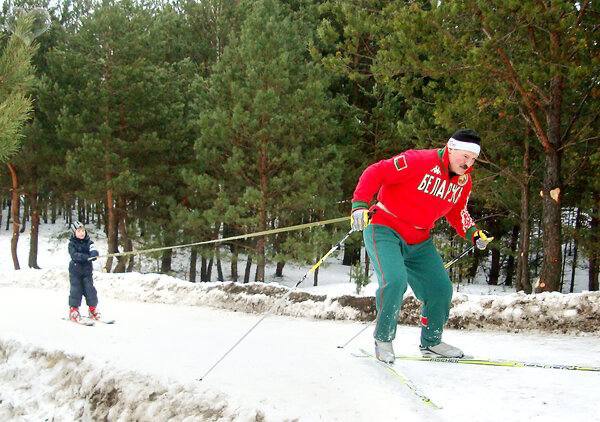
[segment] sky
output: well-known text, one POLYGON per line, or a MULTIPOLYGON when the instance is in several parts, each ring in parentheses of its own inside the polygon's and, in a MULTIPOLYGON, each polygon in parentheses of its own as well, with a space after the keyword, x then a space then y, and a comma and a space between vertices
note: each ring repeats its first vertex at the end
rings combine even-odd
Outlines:
MULTIPOLYGON (((116 319, 115 325, 82 326, 66 321, 68 286, 66 230, 59 225, 42 226, 39 262, 43 270, 13 270, 10 255, 10 231, 0 230, 0 401, 0 421, 53 420, 126 420, 341 421, 504 421, 508 420, 559 421, 575 420, 600 421, 597 412, 597 392, 600 388, 600 372, 480 366, 398 360, 394 366, 441 409, 424 404, 403 382, 371 358, 354 356, 372 348, 372 331, 370 327, 342 349, 338 348, 365 327, 352 310, 339 306, 334 297, 354 291, 346 270, 335 256, 320 273, 321 287, 300 286, 307 292, 329 295, 324 303, 309 300, 272 309, 277 300, 262 291, 227 293, 223 283, 193 283, 155 273, 107 274, 100 271, 101 263, 96 263, 94 276, 100 299, 99 309, 106 317, 116 319), (255 323, 260 322, 209 374, 199 380, 255 323), (267 309, 275 311, 262 320, 267 309)), ((475 321, 478 315, 491 320, 525 324, 523 329, 499 329, 497 322, 485 329, 445 330, 444 340, 479 358, 507 359, 541 363, 574 364, 600 367, 600 338, 598 333, 579 331, 576 322, 598 317, 600 298, 596 293, 530 295, 527 299, 506 289, 471 284, 460 291, 451 316, 475 321), (565 334, 551 330, 551 323, 540 324, 551 315, 544 305, 575 322, 565 334)), ((419 328, 401 324, 394 345, 397 354, 418 355, 419 328)), ((309 268, 286 266, 286 283, 294 285, 309 268)), ((19 241, 21 265, 26 268, 28 239, 25 232, 19 241)), ((364 295, 373 295, 375 284, 365 287, 364 295)), ((98 235, 98 249, 105 248, 105 240, 98 235)), ((152 269, 152 261, 139 268, 145 272, 152 269)), ((175 264, 187 262, 183 252, 175 264)))

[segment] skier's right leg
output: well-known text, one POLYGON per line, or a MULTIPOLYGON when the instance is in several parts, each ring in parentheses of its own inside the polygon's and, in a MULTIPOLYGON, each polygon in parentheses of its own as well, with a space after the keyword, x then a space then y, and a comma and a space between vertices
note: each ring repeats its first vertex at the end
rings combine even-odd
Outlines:
POLYGON ((83 292, 83 281, 81 276, 73 271, 69 271, 70 288, 69 301, 69 319, 74 320, 79 320, 79 313, 78 309, 81 304, 82 300, 83 292))
POLYGON ((396 335, 397 321, 403 298, 407 285, 407 273, 405 268, 402 247, 406 245, 399 235, 393 230, 385 226, 371 224, 363 232, 365 246, 375 270, 379 285, 376 295, 377 318, 374 335, 376 342, 376 354, 379 359, 388 362, 393 362, 394 358, 393 353, 392 342, 396 335))
POLYGON ((77 307, 77 308, 81 305, 83 294, 83 283, 82 276, 73 272, 69 272, 70 287, 69 304, 70 307, 77 307))
POLYGON ((422 302, 421 325, 421 342, 420 347, 423 354, 427 355, 447 357, 462 357, 463 353, 460 349, 442 342, 442 336, 444 325, 448 319, 453 289, 447 272, 442 260, 431 239, 416 245, 411 245, 411 253, 406 256, 405 263, 409 277, 409 283, 416 297, 422 302))

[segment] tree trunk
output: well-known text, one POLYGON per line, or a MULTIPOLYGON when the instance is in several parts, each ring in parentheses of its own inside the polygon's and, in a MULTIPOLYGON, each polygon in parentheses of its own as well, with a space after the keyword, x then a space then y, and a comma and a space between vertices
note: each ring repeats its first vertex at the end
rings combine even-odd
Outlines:
MULTIPOLYGON (((131 254, 133 255, 129 255, 128 263, 127 265, 126 272, 132 272, 134 267, 135 259, 135 255, 131 254)), ((132 240, 128 235, 126 239, 124 242, 124 249, 129 252, 133 251, 133 244, 132 240)))
POLYGON ((103 218, 103 215, 101 210, 102 208, 101 204, 97 203, 96 204, 94 210, 95 214, 95 218, 96 222, 95 221, 95 226, 98 230, 101 227, 103 218))
POLYGON ((286 263, 285 261, 278 261, 276 265, 275 277, 283 277, 283 269, 286 263))
POLYGON ((344 246, 344 252, 343 257, 342 264, 347 266, 351 266, 360 261, 360 257, 361 247, 362 242, 347 242, 344 246))
POLYGON ((77 209, 78 221, 82 222, 83 224, 87 224, 85 212, 85 201, 81 200, 77 200, 77 209))
MULTIPOLYGON (((127 216, 126 203, 125 199, 119 197, 117 203, 117 207, 116 211, 118 226, 117 228, 119 233, 120 242, 123 247, 123 252, 130 252, 131 250, 132 243, 128 237, 126 224, 127 220, 127 216)), ((121 273, 125 272, 127 263, 130 257, 129 255, 125 255, 117 257, 117 264, 112 272, 117 273, 121 273)))
MULTIPOLYGON (((117 218, 114 206, 113 192, 112 189, 107 189, 106 193, 107 203, 106 201, 107 219, 108 223, 106 227, 107 233, 107 246, 109 254, 117 253, 118 249, 117 218)), ((113 257, 108 257, 104 268, 106 272, 111 272, 112 267, 113 257)), ((107 172, 105 176, 107 186, 110 181, 110 176, 107 172)))
POLYGON ((28 219, 29 207, 29 202, 27 196, 24 196, 23 205, 23 212, 22 216, 23 216, 20 222, 21 224, 20 232, 21 234, 25 232, 26 228, 26 224, 28 219))
POLYGON ((249 282, 250 278, 251 267, 252 263, 252 259, 251 255, 248 255, 247 258, 244 275, 244 279, 243 283, 245 284, 249 282))
MULTIPOLYGON (((563 89, 563 78, 561 74, 553 77, 550 83, 551 96, 552 100, 547 114, 548 136, 548 145, 545 149, 545 169, 542 194, 543 216, 542 221, 544 254, 538 287, 538 291, 557 291, 559 288, 561 268, 561 198, 562 193, 561 178, 561 113, 563 89)), ((556 34, 551 34, 551 50, 556 51, 559 41, 556 34)))
POLYGON ((87 223, 85 224, 89 224, 91 222, 92 224, 96 224, 96 214, 95 210, 96 208, 95 204, 89 204, 87 207, 87 223))
POLYGON ((65 205, 64 216, 66 221, 66 225, 69 226, 73 222, 72 217, 72 205, 70 201, 65 205))
MULTIPOLYGON (((131 255, 129 258, 128 264, 126 270, 126 272, 132 272, 134 268, 135 260, 135 255, 131 255)), ((133 249, 133 245, 131 239, 128 239, 127 250, 132 251, 133 249)))
POLYGON ((365 250, 365 258, 364 263, 365 273, 365 277, 368 279, 370 275, 369 273, 370 263, 370 259, 368 255, 365 250))
MULTIPOLYGON (((319 267, 317 267, 313 273, 313 286, 317 286, 318 284, 318 279, 319 267)), ((318 257, 317 259, 319 259, 318 257)))
POLYGON ((234 282, 238 282, 238 270, 237 266, 238 262, 238 250, 236 246, 232 245, 231 246, 231 250, 232 256, 231 254, 230 271, 230 276, 232 281, 234 282))
POLYGON ((521 205, 519 246, 517 262, 516 291, 523 291, 528 294, 532 293, 532 288, 529 275, 529 260, 530 238, 530 225, 529 208, 530 186, 530 163, 529 148, 528 133, 526 133, 525 139, 523 164, 524 176, 521 186, 521 205))
MULTIPOLYGON (((593 291, 599 291, 600 260, 600 247, 591 247, 589 254, 588 290, 593 291)), ((592 209, 592 215, 590 224, 591 236, 591 245, 600 245, 600 193, 595 193, 595 204, 592 209)))
POLYGON ((19 212, 20 204, 18 186, 18 179, 16 169, 13 164, 7 163, 11 177, 12 186, 11 193, 11 203, 12 205, 11 216, 13 223, 13 231, 11 241, 11 253, 15 271, 20 269, 17 253, 17 249, 19 234, 19 228, 20 224, 19 219, 19 212))
POLYGON ((581 208, 577 208, 577 211, 575 223, 575 227, 574 246, 571 273, 570 288, 569 292, 572 293, 574 292, 574 283, 578 257, 578 243, 579 233, 581 229, 581 208))
POLYGON ((57 207, 56 200, 53 200, 51 204, 51 213, 50 220, 51 218, 51 223, 54 224, 56 223, 57 213, 57 207))
POLYGON ((212 280, 212 270, 214 258, 214 257, 211 253, 211 256, 207 264, 206 275, 206 282, 211 282, 212 280))
POLYGON ((12 200, 9 199, 8 202, 7 216, 6 225, 6 229, 8 232, 9 228, 11 219, 10 217, 12 212, 12 200))
POLYGON ((172 271, 172 256, 173 252, 172 249, 167 249, 169 250, 164 250, 161 257, 161 273, 163 274, 167 274, 172 271))
MULTIPOLYGON (((42 221, 45 223, 43 224, 48 224, 48 203, 47 199, 46 199, 42 201, 42 207, 41 205, 42 213, 42 221)), ((38 204, 38 208, 40 208, 39 203, 38 204)))
POLYGON ((506 269, 506 275, 504 284, 507 286, 512 286, 515 269, 515 256, 517 252, 517 245, 519 237, 519 226, 514 224, 511 235, 510 248, 510 253, 508 257, 506 269))
POLYGON ((196 276, 197 270, 196 271, 197 263, 197 254, 198 256, 197 249, 194 247, 191 248, 190 258, 190 262, 189 281, 195 284, 196 280, 196 276))
POLYGON ((30 246, 28 264, 30 268, 40 269, 37 262, 39 229, 40 219, 38 203, 37 190, 38 189, 34 188, 30 196, 31 227, 30 236, 30 246))
POLYGON ((560 197, 555 193, 556 200, 551 197, 551 192, 557 192, 559 180, 558 174, 560 163, 559 153, 555 153, 546 155, 546 173, 544 182, 543 195, 542 241, 544 254, 540 274, 540 279, 537 291, 557 291, 559 287, 561 271, 561 239, 560 218, 561 216, 560 197))
POLYGON ((202 251, 201 256, 201 261, 200 278, 201 282, 206 282, 206 278, 207 278, 206 274, 207 270, 207 261, 206 257, 202 251))
POLYGON ((562 292, 563 290, 564 279, 565 273, 566 259, 568 255, 568 249, 570 242, 571 241, 567 242, 563 245, 563 251, 562 255, 563 257, 561 269, 560 282, 559 289, 558 291, 562 292))
POLYGON ((224 282, 224 277, 223 273, 221 260, 220 255, 220 247, 217 245, 215 249, 216 260, 217 274, 217 278, 219 282, 224 282))
POLYGON ((498 283, 500 272, 500 250, 495 247, 491 249, 491 266, 489 276, 488 285, 498 285, 498 283))
MULTIPOLYGON (((268 153, 267 148, 268 140, 264 139, 260 139, 260 144, 258 170, 260 185, 260 201, 258 205, 258 231, 267 231, 267 206, 269 194, 268 189, 268 153)), ((266 236, 260 236, 257 241, 257 246, 256 250, 257 256, 256 282, 265 282, 265 271, 266 259, 265 255, 266 243, 266 236)))
MULTIPOLYGON (((257 240, 257 266, 255 276, 255 282, 265 282, 265 246, 266 240, 264 235, 257 240)), ((262 231, 264 229, 258 229, 262 231)))

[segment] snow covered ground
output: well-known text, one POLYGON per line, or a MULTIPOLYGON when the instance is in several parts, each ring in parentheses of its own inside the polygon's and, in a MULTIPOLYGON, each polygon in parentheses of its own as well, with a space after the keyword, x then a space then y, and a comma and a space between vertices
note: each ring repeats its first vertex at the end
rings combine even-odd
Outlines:
MULTIPOLYGON (((352 308, 341 306, 332 298, 354 292, 345 267, 331 263, 320 272, 320 286, 302 288, 309 294, 329 295, 325 301, 287 302, 262 322, 200 382, 200 378, 279 300, 263 292, 228 294, 222 283, 190 283, 158 274, 94 274, 103 312, 118 321, 115 325, 78 326, 60 318, 65 315, 68 290, 66 240, 57 237, 65 228, 50 225, 42 226, 39 263, 43 270, 11 270, 10 232, 0 231, 0 420, 30 421, 115 420, 126 421, 199 420, 272 421, 291 420, 314 421, 485 421, 528 420, 537 421, 600 420, 596 406, 600 372, 494 367, 401 361, 395 365, 442 409, 437 410, 423 404, 406 386, 371 359, 351 356, 362 348, 372 350, 370 327, 343 349, 337 348, 365 327, 352 308)), ((598 294, 538 295, 525 298, 509 291, 494 292, 487 286, 474 286, 469 295, 461 295, 453 310, 455 319, 495 318, 504 311, 503 321, 532 321, 517 333, 487 330, 446 330, 444 339, 476 356, 549 363, 600 366, 600 337, 597 332, 568 330, 569 334, 550 333, 547 323, 536 330, 543 303, 564 311, 563 318, 598 318, 598 294)), ((417 355, 418 327, 399 326, 395 346, 397 353, 417 355)), ((295 284, 308 268, 286 266, 286 284, 295 284)), ((22 269, 27 264, 28 238, 24 232, 18 245, 22 269)), ((96 234, 94 238, 101 251, 106 242, 96 234)), ((371 296, 376 286, 368 285, 362 294, 371 296)))

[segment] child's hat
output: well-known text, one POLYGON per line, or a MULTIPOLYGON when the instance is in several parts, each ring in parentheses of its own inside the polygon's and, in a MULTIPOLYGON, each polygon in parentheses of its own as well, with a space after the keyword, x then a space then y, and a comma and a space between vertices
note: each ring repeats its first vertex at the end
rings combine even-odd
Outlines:
POLYGON ((71 229, 73 233, 75 233, 77 229, 82 228, 86 229, 85 228, 84 224, 78 221, 74 221, 71 225, 71 229))

